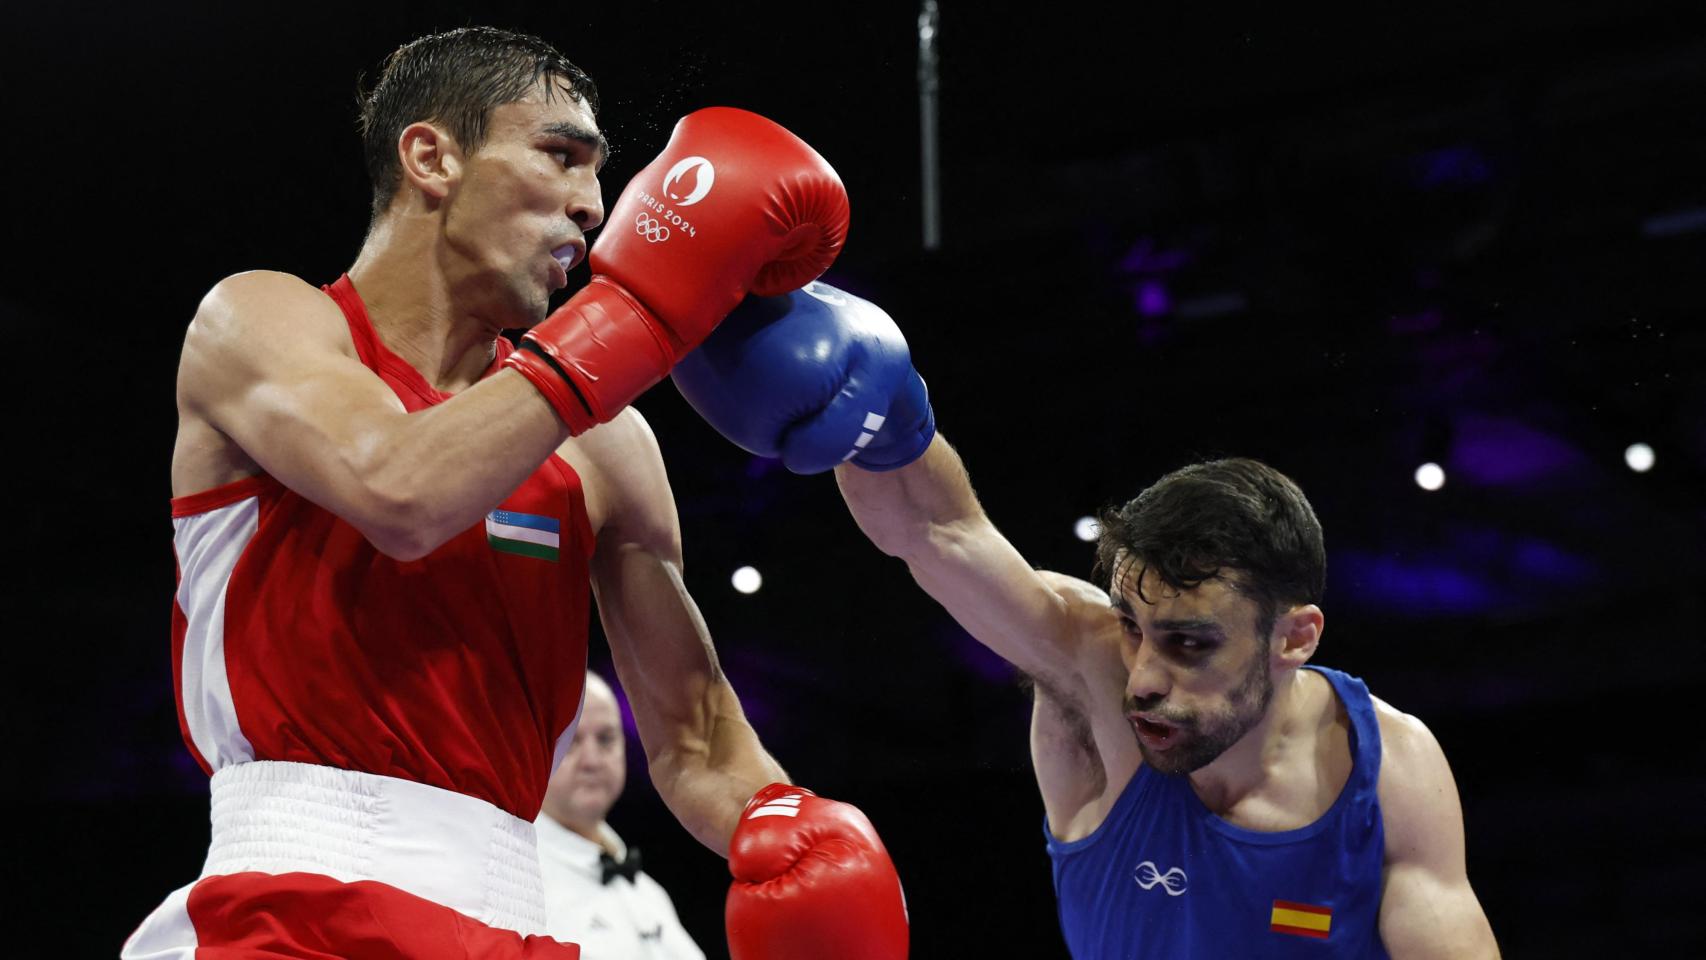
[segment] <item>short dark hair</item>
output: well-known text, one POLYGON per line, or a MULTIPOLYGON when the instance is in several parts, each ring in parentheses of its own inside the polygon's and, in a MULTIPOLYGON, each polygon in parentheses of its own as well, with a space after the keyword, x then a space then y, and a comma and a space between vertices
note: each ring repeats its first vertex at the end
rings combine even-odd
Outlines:
POLYGON ((1134 570, 1141 600, 1143 576, 1152 569, 1169 587, 1185 591, 1233 570, 1240 575, 1227 578, 1233 587, 1256 602, 1258 640, 1271 630, 1281 606, 1319 602, 1325 587, 1326 559, 1320 523, 1300 488, 1283 474, 1253 459, 1233 458, 1196 463, 1167 474, 1123 506, 1106 508, 1100 513, 1096 573, 1102 585, 1112 587, 1134 570))
MULTIPOLYGON (((599 104, 593 80, 547 42, 525 34, 476 25, 424 37, 401 46, 388 57, 373 87, 360 95, 360 126, 367 169, 373 186, 372 215, 375 220, 387 210, 401 183, 402 172, 397 155, 397 140, 410 123, 429 121, 443 124, 466 151, 473 152, 485 141, 489 112, 494 107, 521 100, 543 80, 556 79, 567 85, 571 97, 586 104, 596 117, 599 104)), ((555 96, 557 83, 544 83, 545 97, 555 96)))

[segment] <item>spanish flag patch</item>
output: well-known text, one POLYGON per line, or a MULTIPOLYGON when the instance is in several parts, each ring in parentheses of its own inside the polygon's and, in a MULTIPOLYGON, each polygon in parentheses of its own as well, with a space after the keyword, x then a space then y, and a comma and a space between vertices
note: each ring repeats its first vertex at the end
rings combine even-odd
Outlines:
POLYGON ((1273 903, 1270 928, 1274 932, 1324 939, 1329 937, 1332 911, 1330 907, 1293 902, 1275 899, 1273 903))

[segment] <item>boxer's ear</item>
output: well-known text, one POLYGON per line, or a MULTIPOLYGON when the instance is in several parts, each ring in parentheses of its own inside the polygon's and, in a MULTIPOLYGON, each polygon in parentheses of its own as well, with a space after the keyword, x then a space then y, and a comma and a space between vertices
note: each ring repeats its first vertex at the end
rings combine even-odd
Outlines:
POLYGON ((419 121, 408 125, 398 137, 398 159, 405 182, 421 192, 432 202, 443 201, 461 178, 463 156, 459 145, 449 132, 429 122, 419 121))
POLYGON ((1275 667, 1283 669, 1296 669, 1309 661, 1313 656, 1324 628, 1324 617, 1319 607, 1313 604, 1306 604, 1282 612, 1275 622, 1270 638, 1270 649, 1275 667))

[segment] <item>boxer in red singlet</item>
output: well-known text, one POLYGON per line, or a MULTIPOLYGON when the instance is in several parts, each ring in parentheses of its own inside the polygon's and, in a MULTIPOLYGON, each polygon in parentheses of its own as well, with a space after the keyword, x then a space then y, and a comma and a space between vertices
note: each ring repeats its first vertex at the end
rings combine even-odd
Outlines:
POLYGON ((321 288, 284 273, 250 272, 223 279, 205 298, 187 332, 176 389, 180 423, 172 464, 174 542, 180 574, 173 620, 174 675, 185 742, 212 779, 212 845, 200 879, 170 896, 125 943, 124 958, 373 957, 575 958, 579 948, 547 938, 532 827, 551 771, 570 741, 583 690, 591 586, 659 793, 696 838, 731 859, 730 940, 736 957, 786 956, 798 948, 779 930, 822 939, 818 956, 904 956, 906 928, 898 881, 874 832, 858 811, 791 786, 745 720, 681 577, 680 526, 655 438, 629 402, 692 349, 746 292, 795 288, 823 271, 841 246, 848 211, 836 173, 803 142, 756 115, 716 108, 685 117, 664 153, 628 186, 592 259, 594 281, 547 318, 547 300, 588 251, 586 234, 606 217, 597 176, 606 152, 592 82, 548 44, 519 34, 473 27, 421 39, 396 51, 363 105, 363 133, 375 197, 370 231, 349 272, 321 288), (661 229, 659 206, 692 207, 694 231, 661 229), (517 347, 500 330, 532 327, 517 347), (777 865, 779 850, 807 853, 777 865))

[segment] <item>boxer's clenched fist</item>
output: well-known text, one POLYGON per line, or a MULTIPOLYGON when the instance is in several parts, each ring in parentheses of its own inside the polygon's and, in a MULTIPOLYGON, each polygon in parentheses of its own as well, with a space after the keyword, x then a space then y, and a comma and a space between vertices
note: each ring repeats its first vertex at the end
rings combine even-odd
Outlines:
POLYGON ((780 458, 795 473, 809 474, 831 469, 845 460, 871 471, 901 467, 920 457, 936 434, 924 381, 913 368, 907 343, 893 320, 878 306, 818 281, 785 297, 747 299, 698 349, 680 362, 671 376, 684 397, 715 429, 749 452, 780 458))
POLYGON ((905 960, 908 948, 908 921, 900 882, 889 856, 870 821, 855 806, 823 798, 803 788, 777 783, 761 789, 746 806, 731 842, 729 864, 733 879, 726 903, 726 922, 731 958, 738 960, 905 960))
POLYGON ((682 118, 664 152, 630 182, 608 216, 589 258, 594 275, 589 285, 529 332, 505 363, 524 375, 545 395, 574 434, 613 417, 693 349, 748 292, 777 295, 810 281, 830 265, 844 242, 849 213, 845 190, 832 167, 808 145, 770 120, 733 108, 707 108, 682 118))

